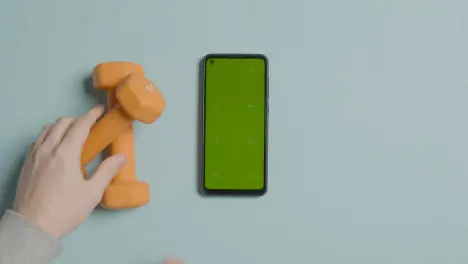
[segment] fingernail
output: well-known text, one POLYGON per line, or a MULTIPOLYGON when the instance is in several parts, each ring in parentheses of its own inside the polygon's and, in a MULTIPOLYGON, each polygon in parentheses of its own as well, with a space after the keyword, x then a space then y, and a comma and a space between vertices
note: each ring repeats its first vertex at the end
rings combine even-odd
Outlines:
POLYGON ((104 108, 105 107, 101 104, 99 104, 95 106, 95 109, 100 109, 100 110, 104 108))
POLYGON ((116 159, 121 165, 125 164, 125 162, 126 160, 124 155, 122 154, 116 154, 116 159))

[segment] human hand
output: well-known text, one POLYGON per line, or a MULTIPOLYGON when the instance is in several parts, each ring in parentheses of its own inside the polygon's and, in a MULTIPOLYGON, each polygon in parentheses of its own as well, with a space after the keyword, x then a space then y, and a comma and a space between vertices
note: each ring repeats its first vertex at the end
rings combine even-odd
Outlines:
POLYGON ((164 264, 183 264, 182 260, 178 258, 174 257, 170 257, 170 258, 165 259, 163 263, 164 264))
POLYGON ((73 230, 85 221, 100 201, 107 186, 124 163, 124 157, 118 154, 108 158, 102 162, 90 179, 84 179, 81 168, 81 157, 82 147, 88 137, 91 127, 103 113, 103 106, 97 106, 79 118, 64 117, 58 120, 55 124, 46 126, 32 147, 27 156, 21 172, 14 203, 13 210, 34 223, 56 238, 61 238, 73 230))

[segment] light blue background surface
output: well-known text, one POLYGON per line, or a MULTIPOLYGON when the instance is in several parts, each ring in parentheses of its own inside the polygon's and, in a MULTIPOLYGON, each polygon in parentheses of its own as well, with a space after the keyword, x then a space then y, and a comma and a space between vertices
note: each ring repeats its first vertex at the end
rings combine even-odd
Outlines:
POLYGON ((69 1, 59 0, 27 1, 0 1, 0 118, 2 122, 0 144, 1 193, 7 203, 23 152, 44 124, 64 115, 80 115, 95 104, 95 100, 84 92, 83 81, 96 63, 112 60, 132 60, 143 64, 149 77, 160 87, 168 102, 164 117, 154 125, 138 126, 136 147, 138 177, 152 186, 152 204, 138 210, 119 213, 96 212, 86 223, 64 240, 64 252, 55 263, 155 263, 168 254, 177 253, 189 263, 207 264, 312 263, 400 264, 464 263, 468 262, 468 139, 468 49, 466 1, 381 0, 283 1, 250 0, 154 1, 69 1), (261 199, 203 199, 196 193, 198 60, 210 52, 261 52, 270 58, 270 192, 261 199))

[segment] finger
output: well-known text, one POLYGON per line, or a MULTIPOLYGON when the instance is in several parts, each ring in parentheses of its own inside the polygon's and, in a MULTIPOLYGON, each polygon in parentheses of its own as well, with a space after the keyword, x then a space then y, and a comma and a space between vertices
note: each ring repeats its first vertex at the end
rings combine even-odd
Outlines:
POLYGON ((55 149, 61 142, 65 134, 69 128, 73 123, 75 120, 75 118, 69 117, 65 117, 58 119, 55 124, 51 126, 50 130, 46 136, 43 145, 49 149, 55 149))
POLYGON ((96 171, 88 182, 93 188, 101 193, 103 193, 111 181, 118 172, 125 162, 125 157, 120 154, 116 154, 104 160, 99 166, 96 171))
POLYGON ((171 257, 166 259, 165 259, 163 263, 164 264, 183 264, 182 260, 176 257, 171 257))
POLYGON ((44 126, 40 134, 36 139, 35 142, 32 143, 29 153, 31 153, 34 151, 43 143, 49 132, 51 127, 51 124, 48 124, 44 126))
POLYGON ((97 120, 103 113, 105 107, 98 105, 79 118, 70 128, 63 140, 63 144, 71 148, 70 151, 79 151, 87 138, 89 134, 91 128, 97 120))

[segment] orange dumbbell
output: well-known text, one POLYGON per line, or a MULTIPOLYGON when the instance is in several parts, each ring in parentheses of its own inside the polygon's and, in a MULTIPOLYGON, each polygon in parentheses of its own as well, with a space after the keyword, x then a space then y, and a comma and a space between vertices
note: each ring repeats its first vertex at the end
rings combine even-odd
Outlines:
POLYGON ((109 145, 111 145, 111 151, 119 151, 127 157, 127 164, 106 189, 101 205, 109 209, 120 209, 137 207, 147 203, 149 199, 149 186, 145 183, 137 181, 134 173, 133 138, 132 129, 133 119, 149 124, 154 122, 163 112, 166 104, 162 94, 157 90, 152 82, 144 76, 141 66, 132 63, 122 62, 114 62, 98 65, 93 72, 93 84, 99 89, 110 89, 111 98, 115 96, 116 102, 113 108, 99 121, 93 127, 83 147, 82 158, 83 167, 92 160, 109 145), (111 91, 116 86, 115 91, 111 91))
MULTIPOLYGON (((101 201, 101 206, 110 209, 117 209, 132 208, 144 205, 149 202, 150 196, 149 186, 145 183, 137 181, 135 175, 134 135, 133 134, 133 124, 130 124, 129 128, 118 136, 111 144, 109 150, 110 155, 119 153, 125 155, 126 159, 126 164, 117 174, 112 181, 110 185, 106 190, 101 201), (124 196, 123 192, 127 192, 124 196)), ((138 64, 130 62, 107 62, 97 65, 93 71, 93 85, 96 89, 108 91, 107 100, 107 107, 109 111, 117 104, 115 88, 128 74, 136 72, 144 74, 143 68, 138 64)))

